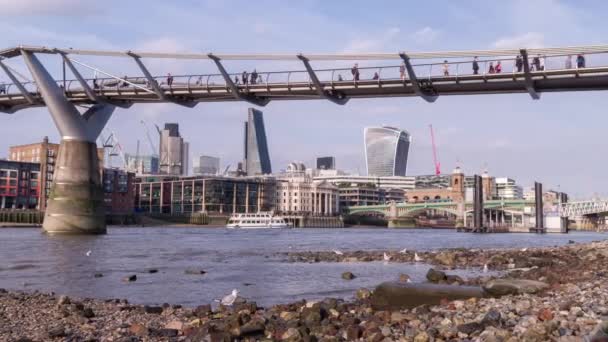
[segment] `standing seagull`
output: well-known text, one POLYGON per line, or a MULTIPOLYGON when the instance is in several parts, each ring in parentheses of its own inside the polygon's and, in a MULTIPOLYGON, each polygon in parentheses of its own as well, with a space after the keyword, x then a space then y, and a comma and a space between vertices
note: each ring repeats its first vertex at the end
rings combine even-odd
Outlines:
POLYGON ((88 258, 92 253, 92 252, 93 251, 89 250, 85 253, 88 258))
POLYGON ((386 262, 390 261, 391 257, 385 252, 384 251, 383 258, 385 262, 386 262))
POLYGON ((400 253, 402 254, 406 254, 407 252, 407 248, 405 248, 401 250, 400 253))
POLYGON ((423 260, 415 251, 414 260, 414 261, 419 262, 423 261, 423 260))
POLYGON ((221 304, 225 306, 229 306, 233 305, 236 300, 238 296, 238 291, 237 289, 233 289, 231 293, 231 294, 224 296, 220 302, 221 304))

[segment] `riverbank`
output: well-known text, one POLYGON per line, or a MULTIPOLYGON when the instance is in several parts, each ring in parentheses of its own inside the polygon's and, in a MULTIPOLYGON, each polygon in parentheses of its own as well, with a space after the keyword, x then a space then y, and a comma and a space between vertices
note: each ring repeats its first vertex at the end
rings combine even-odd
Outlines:
MULTIPOLYGON (((580 341, 587 336, 603 321, 608 320, 608 241, 544 248, 489 250, 466 250, 460 249, 416 253, 427 262, 450 269, 488 264, 494 269, 503 271, 501 278, 529 279, 546 283, 547 289, 531 294, 508 295, 498 298, 477 298, 462 300, 442 300, 439 305, 425 305, 414 308, 389 311, 373 309, 373 298, 368 290, 359 290, 354 301, 328 299, 318 302, 299 302, 262 308, 253 303, 240 303, 231 307, 212 307, 207 303, 195 308, 184 308, 167 304, 162 306, 148 306, 132 305, 123 300, 71 299, 53 294, 12 292, 0 291, 0 340, 14 341, 81 340, 182 340, 199 340, 206 336, 215 341, 238 339, 247 340, 350 340, 381 341, 388 337, 392 340, 413 341, 480 339, 486 341, 580 341)), ((347 262, 356 256, 357 261, 375 260, 384 256, 378 252, 353 252, 329 259, 333 252, 317 252, 310 254, 326 261, 347 262)), ((388 252, 395 258, 388 262, 411 262, 409 253, 388 252)), ((484 284, 496 276, 484 276, 466 280, 468 284, 484 284)), ((309 261, 307 254, 290 253, 290 257, 299 258, 291 261, 309 261)))

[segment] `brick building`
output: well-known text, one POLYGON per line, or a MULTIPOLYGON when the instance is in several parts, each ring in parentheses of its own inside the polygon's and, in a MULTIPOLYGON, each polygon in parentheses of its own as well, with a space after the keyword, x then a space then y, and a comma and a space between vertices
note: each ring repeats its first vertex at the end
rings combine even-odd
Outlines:
POLYGON ((103 181, 104 199, 107 214, 131 214, 134 212, 135 196, 135 188, 134 184, 135 174, 118 169, 104 169, 102 181, 103 181))
POLYGON ((39 203, 40 191, 41 185, 39 181, 40 177, 40 165, 36 163, 11 161, 7 160, 0 160, 0 209, 36 209, 39 203))

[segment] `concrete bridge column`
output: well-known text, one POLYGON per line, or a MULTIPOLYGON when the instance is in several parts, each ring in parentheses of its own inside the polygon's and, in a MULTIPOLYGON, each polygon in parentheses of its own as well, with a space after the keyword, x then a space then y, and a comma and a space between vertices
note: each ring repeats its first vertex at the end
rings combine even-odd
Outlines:
MULTIPOLYGON (((90 107, 84 114, 80 114, 76 107, 67 100, 63 90, 57 84, 35 55, 30 52, 22 51, 22 55, 61 136, 61 141, 56 163, 52 186, 45 214, 43 226, 44 231, 51 234, 106 234, 104 196, 102 186, 97 147, 95 141, 111 116, 115 107, 108 104, 100 104, 90 107)), ((89 87, 83 82, 82 87, 89 87)))

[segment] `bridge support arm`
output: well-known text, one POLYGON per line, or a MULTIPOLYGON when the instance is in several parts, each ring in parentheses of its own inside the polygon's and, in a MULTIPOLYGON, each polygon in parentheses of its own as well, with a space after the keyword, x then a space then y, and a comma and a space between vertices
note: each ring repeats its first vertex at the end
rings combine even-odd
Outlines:
POLYGON ((315 72, 311 66, 309 61, 306 57, 301 54, 300 53, 297 57, 302 61, 317 92, 321 97, 340 105, 343 105, 347 103, 349 99, 347 98, 341 93, 333 94, 325 90, 324 89, 315 72))
POLYGON ((415 93, 426 101, 432 103, 436 101, 438 97, 437 93, 432 92, 427 89, 423 89, 421 83, 418 79, 408 56, 404 53, 400 53, 399 55, 403 61, 405 65, 407 72, 409 80, 410 80, 415 93))
POLYGON ((523 62, 524 77, 525 85, 526 89, 532 98, 532 99, 537 100, 540 98, 540 94, 536 90, 530 71, 530 67, 529 63, 528 54, 526 49, 521 49, 520 52, 523 62))
POLYGON ((157 82, 152 76, 146 66, 144 65, 139 56, 131 52, 126 53, 133 58, 147 80, 149 85, 153 90, 156 94, 160 100, 166 100, 166 97, 163 91, 160 87, 157 82))
POLYGON ((208 56, 216 65, 220 73, 223 77, 227 85, 230 89, 234 97, 239 100, 243 100, 258 106, 265 106, 270 102, 270 98, 264 98, 249 94, 244 94, 240 92, 237 86, 231 78, 221 63, 220 58, 210 53, 208 56))
POLYGON ((83 88, 84 91, 89 99, 94 102, 101 102, 97 95, 89 85, 84 79, 80 73, 76 68, 68 57, 64 54, 62 54, 62 57, 64 61, 72 73, 76 78, 83 88))
POLYGON ((27 91, 23 85, 10 70, 2 61, 0 58, 0 66, 11 80, 12 82, 18 89, 22 95, 26 100, 29 104, 33 104, 36 102, 33 96, 27 91))

